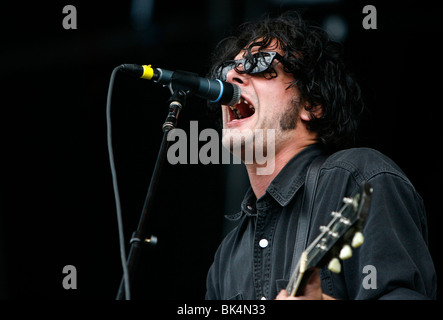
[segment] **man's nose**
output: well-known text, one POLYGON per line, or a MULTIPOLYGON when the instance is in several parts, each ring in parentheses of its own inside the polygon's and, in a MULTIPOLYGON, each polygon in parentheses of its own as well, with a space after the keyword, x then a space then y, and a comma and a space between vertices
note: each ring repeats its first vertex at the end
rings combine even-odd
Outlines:
POLYGON ((244 68, 241 65, 236 68, 231 69, 227 74, 227 76, 226 81, 234 84, 241 85, 246 85, 249 83, 250 75, 249 75, 245 73, 239 73, 237 70, 241 71, 244 68))

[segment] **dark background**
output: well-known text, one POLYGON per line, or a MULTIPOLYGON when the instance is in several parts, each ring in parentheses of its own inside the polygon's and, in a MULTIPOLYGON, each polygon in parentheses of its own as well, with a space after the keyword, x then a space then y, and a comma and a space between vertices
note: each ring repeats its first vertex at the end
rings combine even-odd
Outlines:
MULTIPOLYGON (((203 76, 208 70, 210 54, 217 42, 243 21, 291 9, 302 9, 304 16, 322 25, 331 15, 338 16, 347 26, 346 36, 342 38, 348 63, 360 82, 370 111, 363 122, 361 145, 376 148, 395 160, 406 173, 424 199, 428 214, 430 247, 438 274, 442 268, 439 231, 442 188, 441 95, 442 82, 441 41, 443 34, 440 10, 424 1, 381 2, 337 1, 251 1, 245 0, 155 1, 149 11, 149 1, 84 1, 2 4, 0 24, 1 40, 1 131, 0 256, 0 299, 114 299, 122 276, 113 190, 107 151, 105 108, 109 79, 113 68, 123 63, 151 64, 155 67, 193 71, 203 76), (377 9, 377 30, 365 30, 362 26, 363 6, 372 3, 377 9), (77 10, 77 30, 65 30, 62 26, 64 5, 74 5, 77 10), (62 285, 64 265, 74 265, 77 270, 77 290, 65 290, 62 285), (138 16, 131 13, 134 7, 139 14, 143 5, 148 5, 147 14, 138 16)), ((240 169, 225 165, 188 165, 174 166, 166 164, 148 229, 160 239, 157 247, 144 249, 134 296, 139 299, 204 299, 205 277, 216 249, 226 231, 223 216, 235 208, 244 191, 244 176, 240 169), (238 177, 231 175, 238 169, 238 177), (226 198, 235 199, 225 204, 226 198)), ((169 91, 151 82, 135 79, 119 74, 115 83, 112 110, 114 148, 123 213, 126 243, 137 226, 162 135, 161 126, 166 116, 169 91)), ((215 127, 205 114, 205 101, 192 97, 179 117, 179 127, 188 130, 190 121, 198 121, 199 130, 215 127)))

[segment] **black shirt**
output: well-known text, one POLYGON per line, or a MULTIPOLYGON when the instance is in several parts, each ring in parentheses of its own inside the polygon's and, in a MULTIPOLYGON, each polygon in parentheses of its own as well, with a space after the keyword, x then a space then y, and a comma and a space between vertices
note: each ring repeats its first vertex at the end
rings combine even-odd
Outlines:
MULTIPOLYGON (((352 258, 342 262, 342 272, 336 275, 325 268, 320 274, 323 292, 338 299, 436 299, 436 274, 427 245, 427 230, 425 209, 421 198, 405 175, 392 160, 374 150, 366 148, 356 148, 337 152, 328 157, 321 167, 308 241, 312 242, 319 233, 319 226, 327 224, 331 218, 330 213, 341 208, 343 197, 355 195, 363 181, 369 182, 373 188, 371 206, 363 232, 365 240, 361 247, 354 250, 352 258), (371 281, 368 286, 368 275, 371 281)), ((206 299, 274 299, 281 289, 285 289, 291 274, 291 269, 298 219, 307 169, 312 160, 324 152, 319 144, 315 144, 298 153, 281 171, 271 183, 262 197, 257 200, 251 189, 246 193, 239 213, 227 218, 240 221, 238 226, 226 236, 215 254, 215 260, 208 273, 206 299)))

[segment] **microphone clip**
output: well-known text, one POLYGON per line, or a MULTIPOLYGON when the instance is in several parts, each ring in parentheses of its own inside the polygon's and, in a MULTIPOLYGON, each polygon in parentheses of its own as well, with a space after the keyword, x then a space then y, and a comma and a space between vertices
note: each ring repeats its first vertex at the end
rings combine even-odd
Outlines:
POLYGON ((164 123, 162 127, 163 132, 166 133, 172 129, 176 128, 177 122, 178 117, 181 110, 186 103, 187 94, 184 90, 180 89, 172 91, 172 95, 168 101, 169 103, 169 112, 164 123))

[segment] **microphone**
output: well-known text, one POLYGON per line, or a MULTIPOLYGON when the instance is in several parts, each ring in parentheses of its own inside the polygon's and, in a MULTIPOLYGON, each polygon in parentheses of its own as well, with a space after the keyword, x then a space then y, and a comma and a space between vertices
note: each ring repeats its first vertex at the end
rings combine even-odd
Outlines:
POLYGON ((212 80, 205 78, 199 77, 198 74, 179 70, 173 71, 157 68, 153 68, 149 65, 123 64, 121 66, 123 71, 143 79, 152 80, 163 85, 169 85, 174 90, 184 90, 194 94, 213 103, 219 102, 224 105, 232 106, 238 103, 241 97, 241 93, 240 89, 237 85, 225 82, 218 79, 212 80))

